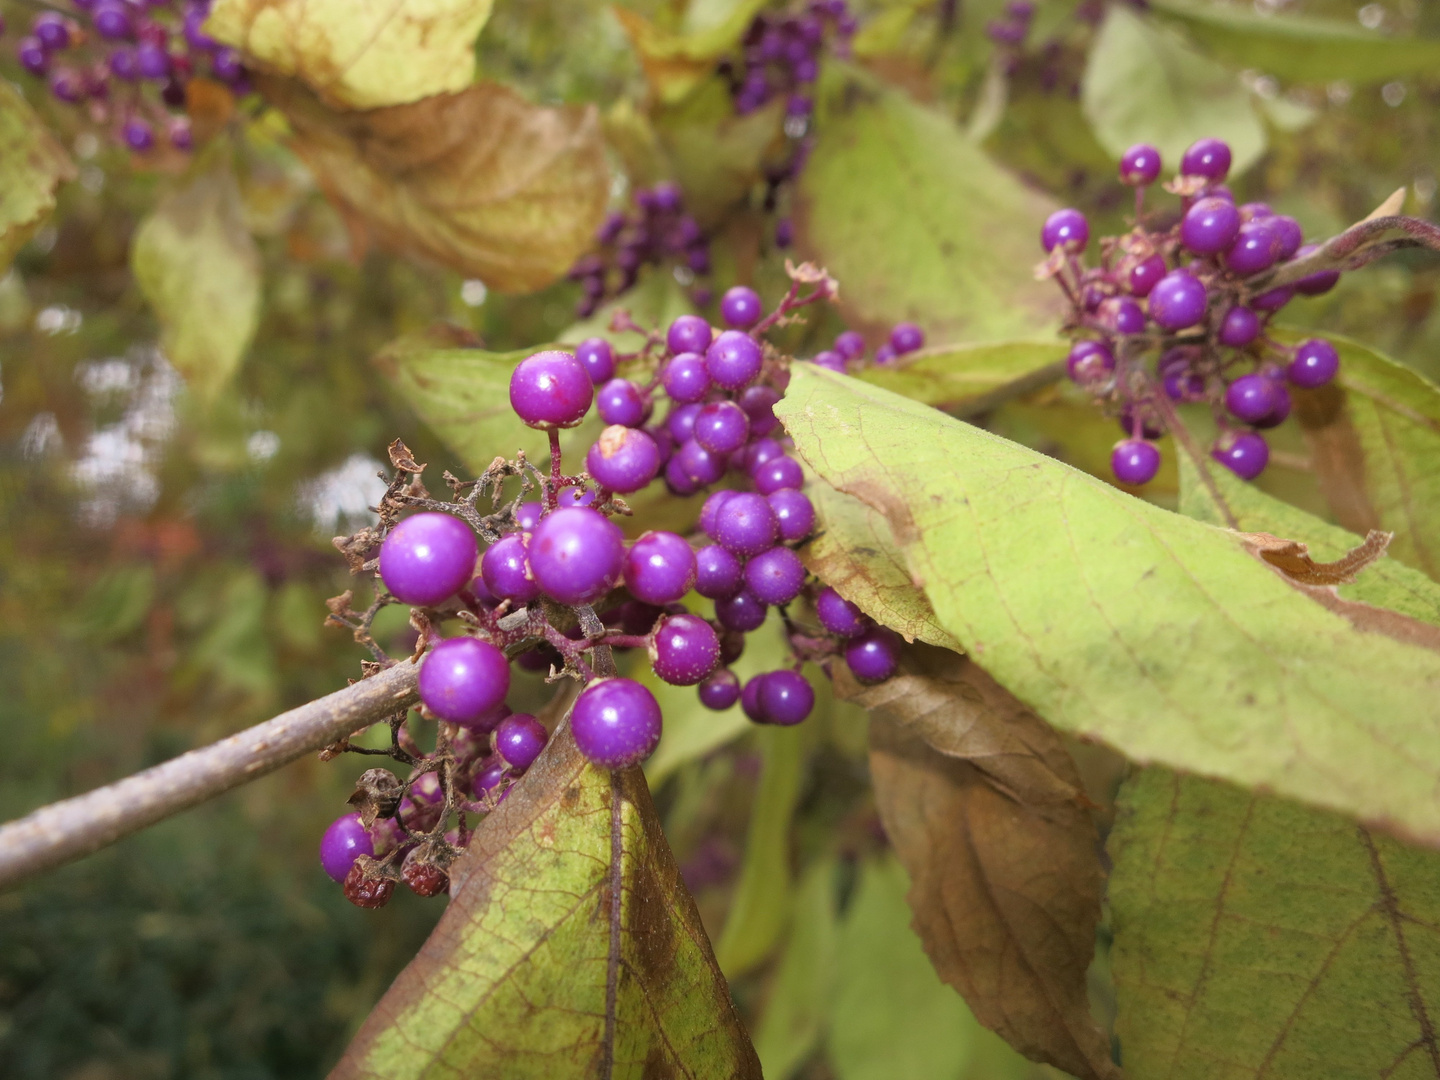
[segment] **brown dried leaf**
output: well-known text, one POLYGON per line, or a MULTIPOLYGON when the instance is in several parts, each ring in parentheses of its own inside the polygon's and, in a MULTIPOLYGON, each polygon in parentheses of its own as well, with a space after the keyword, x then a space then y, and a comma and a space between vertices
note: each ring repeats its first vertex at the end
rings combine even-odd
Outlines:
POLYGON ((287 114, 295 131, 294 147, 347 220, 359 247, 369 238, 404 254, 428 258, 505 291, 534 291, 554 281, 589 247, 608 200, 609 174, 597 113, 592 106, 535 106, 507 87, 484 81, 457 93, 435 95, 410 104, 349 113, 333 112, 299 82, 269 76, 258 81, 265 96, 287 114))
POLYGON ((836 666, 836 695, 871 709, 871 772, 882 822, 913 882, 909 896, 917 930, 938 973, 963 995, 977 1017, 1023 1053, 1089 1080, 1118 1078, 1104 1035, 1089 1012, 1086 983, 1103 887, 1095 831, 1077 769, 1055 733, 971 661, 939 650, 911 648, 900 675, 877 687, 861 688, 836 666))
POLYGON ((1383 555, 1393 537, 1392 533, 1370 530, 1363 543, 1331 563, 1317 563, 1310 557, 1306 543, 1279 538, 1268 533, 1240 533, 1248 548, 1265 561, 1280 570, 1288 577, 1302 584, 1316 586, 1330 586, 1353 583, 1360 572, 1383 555))
POLYGON ((402 785, 396 776, 386 768, 372 768, 361 774, 356 784, 356 789, 347 802, 356 808, 362 823, 368 830, 376 819, 393 817, 399 804, 402 792, 402 785))
POLYGON ((413 454, 403 441, 397 438, 388 446, 388 455, 392 466, 398 470, 414 474, 422 473, 427 466, 414 460, 413 454))

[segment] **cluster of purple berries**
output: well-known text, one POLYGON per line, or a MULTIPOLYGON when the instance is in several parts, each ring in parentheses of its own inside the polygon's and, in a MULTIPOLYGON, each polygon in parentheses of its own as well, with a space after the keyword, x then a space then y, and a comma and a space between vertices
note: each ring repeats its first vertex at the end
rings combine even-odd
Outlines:
POLYGON ((698 305, 709 304, 712 294, 706 282, 712 268, 708 240, 693 216, 685 213, 681 188, 669 181, 634 192, 634 214, 612 211, 597 231, 598 250, 582 257, 569 272, 570 279, 582 283, 583 295, 577 306, 577 314, 583 318, 592 314, 604 300, 623 294, 634 286, 643 267, 673 263, 678 281, 689 286, 692 300, 698 305))
MULTIPOLYGON (((644 649, 657 677, 672 685, 694 686, 704 707, 720 711, 738 704, 754 723, 794 725, 810 716, 815 698, 802 664, 843 658, 857 678, 870 683, 891 677, 899 665, 900 640, 830 588, 811 581, 795 548, 812 534, 816 518, 800 464, 787 453, 773 409, 789 379, 788 359, 765 347, 761 334, 793 308, 830 295, 827 282, 798 302, 798 287, 766 318, 759 295, 745 286, 730 289, 720 303, 723 331, 696 315, 681 316, 634 354, 617 354, 606 338, 586 339, 573 352, 543 351, 524 359, 512 373, 509 402, 522 421, 551 435, 551 472, 539 473, 540 499, 523 501, 529 485, 505 508, 485 521, 492 534, 483 552, 471 522, 436 505, 393 524, 373 564, 392 598, 421 609, 428 639, 417 686, 425 714, 443 724, 448 752, 421 761, 392 808, 368 826, 354 813, 336 820, 321 843, 322 864, 362 907, 386 902, 398 874, 415 891, 430 896, 444 887, 444 866, 465 844, 464 820, 437 845, 449 811, 491 811, 546 746, 547 730, 533 715, 512 715, 506 704, 511 664, 586 681, 570 714, 570 730, 583 757, 601 768, 620 769, 645 760, 660 741, 663 717, 654 695, 638 681, 601 672, 594 650, 644 649), (728 481, 704 500, 694 534, 650 530, 628 545, 611 516, 629 511, 618 499, 658 482, 683 498, 728 481), (743 684, 730 667, 773 607, 780 610, 792 655, 790 661, 743 684), (593 407, 607 426, 586 454, 584 472, 569 477, 562 472, 558 432, 582 423, 593 407), (693 613, 682 602, 692 591, 714 602, 713 620, 693 613), (800 626, 790 606, 803 597, 813 607, 815 625, 800 626), (450 618, 466 624, 463 632, 443 639, 435 629, 450 618), (661 399, 669 399, 663 420, 654 416, 661 399)), ((523 462, 506 475, 525 475, 523 462)))
POLYGON ((216 42, 202 31, 210 0, 190 0, 178 11, 169 0, 72 0, 74 17, 50 9, 35 16, 29 34, 19 41, 17 59, 31 75, 47 79, 51 94, 62 103, 87 106, 93 123, 111 127, 118 142, 141 154, 155 148, 161 136, 173 148, 187 152, 193 146, 190 122, 184 111, 187 82, 197 74, 207 74, 227 85, 239 97, 248 91, 248 81, 237 52, 216 42))
MULTIPOLYGON (((780 210, 787 186, 798 179, 813 146, 811 126, 814 103, 810 90, 818 75, 820 58, 827 44, 838 54, 846 54, 858 25, 845 0, 811 0, 803 14, 761 13, 754 18, 742 42, 743 52, 738 60, 725 59, 720 66, 720 74, 728 80, 737 115, 749 115, 777 98, 785 100, 784 130, 789 148, 782 160, 766 166, 764 208, 770 214, 780 210)), ((775 223, 774 240, 777 247, 786 249, 793 241, 793 224, 788 214, 782 214, 775 223)))
MULTIPOLYGON (((810 361, 823 368, 842 374, 867 362, 865 340, 857 331, 847 330, 836 336, 831 347, 816 354, 810 361)), ((922 349, 926 341, 923 330, 913 323, 901 322, 892 328, 887 338, 876 350, 870 362, 884 367, 893 364, 901 357, 922 349)))
POLYGON ((1160 454, 1153 441, 1177 423, 1174 403, 1210 403, 1220 431, 1211 456, 1244 480, 1255 479, 1267 466, 1270 448, 1260 431, 1282 424, 1291 410, 1290 388, 1314 389, 1328 383, 1338 372, 1339 355, 1331 343, 1315 338, 1289 348, 1266 334, 1272 318, 1296 296, 1319 296, 1335 286, 1338 271, 1321 271, 1284 287, 1268 288, 1266 279, 1275 266, 1308 253, 1299 223, 1261 203, 1237 205, 1225 184, 1232 152, 1222 140, 1202 139, 1185 151, 1177 178, 1166 187, 1184 200, 1179 214, 1144 214, 1143 192, 1160 177, 1162 162, 1157 148, 1139 144, 1123 154, 1119 170, 1122 181, 1136 189, 1136 222, 1130 233, 1101 239, 1099 266, 1086 267, 1079 257, 1090 241, 1086 216, 1074 209, 1057 210, 1043 225, 1041 240, 1049 256, 1037 273, 1057 279, 1072 306, 1065 329, 1078 337, 1068 356, 1069 376, 1115 412, 1126 436, 1112 450, 1112 470, 1119 481, 1137 486, 1149 482, 1159 469, 1160 454))
POLYGON ((1001 17, 990 21, 986 27, 986 35, 997 44, 1012 47, 1019 47, 1028 35, 1035 12, 1035 4, 1030 0, 1006 0, 1001 17))

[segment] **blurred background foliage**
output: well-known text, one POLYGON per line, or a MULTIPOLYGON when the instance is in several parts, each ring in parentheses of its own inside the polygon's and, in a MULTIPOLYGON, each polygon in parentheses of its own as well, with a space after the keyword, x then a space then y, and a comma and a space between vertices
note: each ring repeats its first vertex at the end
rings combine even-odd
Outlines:
MULTIPOLYGON (((60 188, 58 208, 0 279, 0 507, 0 818, 93 787, 333 690, 356 672, 357 651, 342 632, 323 628, 324 600, 351 584, 328 539, 365 521, 387 442, 398 436, 438 469, 458 463, 369 360, 393 339, 448 320, 499 351, 573 337, 578 285, 563 281, 532 295, 506 295, 454 272, 373 249, 355 256, 345 226, 288 147, 285 120, 259 104, 231 124, 226 143, 264 273, 259 329, 237 373, 208 403, 193 395, 157 348, 160 331, 128 268, 132 233, 175 178, 129 158, 23 76, 4 44, 0 64, 76 159, 79 179, 60 188)), ((1119 231, 1130 193, 1114 182, 1115 146, 1136 122, 1127 91, 1149 125, 1207 124, 1215 99, 1160 95, 1155 72, 1189 70, 1228 87, 1223 123, 1239 126, 1256 162, 1233 186, 1298 218, 1312 237, 1334 234, 1403 186, 1407 213, 1434 215, 1440 65, 1410 63, 1385 35, 1440 40, 1440 6, 1416 0, 1160 0, 1106 14, 1102 0, 1041 0, 1025 46, 1001 51, 984 33, 1001 0, 871 0, 857 3, 856 71, 890 86, 901 118, 918 102, 917 140, 938 115, 954 142, 937 161, 978 163, 956 176, 876 165, 862 186, 833 192, 835 169, 817 168, 799 190, 800 253, 902 268, 881 293, 848 297, 844 313, 865 328, 950 304, 960 325, 974 325, 980 300, 960 289, 935 297, 902 279, 905 265, 928 266, 903 224, 918 182, 931 185, 975 275, 1028 279, 1034 232, 989 234, 970 199, 977 183, 1083 206, 1101 232, 1119 231), (1358 37, 1324 47, 1274 30, 1304 16, 1334 19, 1358 37), (869 231, 860 250, 838 229, 852 213, 869 231)), ((403 891, 381 912, 352 909, 317 866, 315 842, 342 805, 357 769, 309 760, 0 899, 0 1077, 34 1080, 319 1076, 443 909, 403 891)), ((999 1078, 1058 1075, 1019 1060, 936 979, 908 926, 903 875, 889 855, 867 789, 863 714, 831 703, 805 728, 762 738, 670 691, 666 743, 650 767, 667 830, 771 1077, 999 1078)), ((749 280, 773 298, 784 278, 757 183, 775 128, 737 129, 713 77, 673 102, 662 100, 612 8, 598 0, 500 0, 476 47, 480 72, 543 104, 595 102, 610 146, 615 206, 637 185, 676 175, 711 235, 716 283, 749 280)), ((1331 295, 1293 308, 1287 320, 1361 338, 1432 377, 1440 376, 1437 261, 1412 254, 1347 277, 1331 295)), ((1056 387, 981 418, 991 428, 1103 476, 1114 426, 1056 387)), ((724 21, 736 0, 636 0, 622 5, 674 36, 724 21)), ((1325 513, 1296 436, 1263 485, 1314 512, 1325 513)), ((644 322, 686 302, 662 269, 625 300, 644 322)), ((829 313, 789 332, 796 353, 813 352, 842 325, 829 313)), ((1109 757, 1079 749, 1098 801, 1107 803, 1118 775, 1109 757)), ((1000 315, 1033 337, 1049 331, 1045 314, 1019 295, 1000 315)), ((1096 1009, 1109 1014, 1103 950, 1094 974, 1096 1009)), ((35 6, 3 0, 8 27, 26 24, 35 6)), ((408 629, 391 621, 382 636, 403 650, 408 629)), ((1174 501, 1173 471, 1149 495, 1174 501)))

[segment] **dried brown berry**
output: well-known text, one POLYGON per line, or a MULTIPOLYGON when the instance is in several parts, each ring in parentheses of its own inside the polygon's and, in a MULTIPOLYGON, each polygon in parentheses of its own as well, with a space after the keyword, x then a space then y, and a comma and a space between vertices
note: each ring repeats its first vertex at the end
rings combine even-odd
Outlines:
POLYGON ((449 884, 448 873, 431 863, 407 859, 402 871, 402 879, 413 892, 422 897, 433 897, 447 890, 449 884))
POLYGON ((366 878, 363 864, 357 861, 346 877, 343 888, 345 897, 356 906, 369 909, 383 907, 389 900, 395 888, 395 880, 384 877, 366 878))

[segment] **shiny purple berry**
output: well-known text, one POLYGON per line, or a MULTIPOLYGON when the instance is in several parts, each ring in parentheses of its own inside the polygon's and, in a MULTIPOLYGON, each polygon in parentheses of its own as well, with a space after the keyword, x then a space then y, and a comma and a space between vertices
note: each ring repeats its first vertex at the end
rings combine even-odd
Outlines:
POLYGON ((38 39, 44 48, 49 51, 56 51, 66 49, 71 44, 71 35, 68 21, 58 13, 47 11, 37 15, 32 24, 31 32, 34 38, 38 39))
POLYGON ((358 813, 349 813, 335 820, 323 834, 319 849, 322 868, 334 881, 343 882, 360 856, 374 856, 373 841, 361 823, 358 813))
POLYGON ((712 329, 706 320, 697 315, 682 315, 673 321, 667 331, 667 344, 670 352, 676 355, 687 352, 703 354, 709 347, 712 337, 712 329))
POLYGON ((467 726, 474 723, 504 701, 510 685, 509 663, 502 651, 493 645, 472 637, 463 636, 444 640, 429 650, 422 661, 418 681, 420 699, 428 711, 442 720, 467 726))
POLYGON ((647 603, 661 606, 679 601, 695 584, 697 569, 694 553, 684 538, 672 532, 652 531, 644 534, 631 546, 625 558, 623 574, 625 584, 632 596, 647 603))
POLYGON ((739 329, 747 329, 758 322, 763 312, 760 296, 752 288, 737 285, 728 290, 722 298, 720 306, 721 315, 728 326, 739 329))
POLYGON ((540 596, 540 587, 529 574, 526 543, 521 533, 511 533, 501 538, 487 549, 481 558, 481 577, 487 589, 498 599, 508 600, 517 605, 527 604, 540 596))
POLYGON ((771 504, 761 495, 743 492, 734 494, 717 509, 712 539, 737 556, 749 557, 767 550, 774 545, 779 530, 771 504))
POLYGON ((139 78, 138 64, 135 50, 127 46, 121 46, 112 51, 108 60, 108 68, 113 76, 124 81, 134 81, 139 78))
POLYGON ((745 581, 747 589, 758 599, 769 605, 781 606, 787 604, 798 596, 804 584, 805 568, 798 555, 788 547, 778 546, 749 559, 745 567, 745 581))
POLYGON ((686 352, 673 357, 665 366, 662 373, 662 382, 667 394, 675 401, 683 403, 701 402, 709 392, 712 386, 705 359, 697 353, 686 352))
POLYGON ((1275 215, 1269 219, 1270 225, 1277 237, 1279 248, 1278 258, 1285 261, 1296 255, 1303 242, 1303 232, 1298 222, 1288 215, 1275 215))
POLYGON ((747 633, 758 628, 765 622, 768 606, 743 587, 735 595, 715 600, 715 617, 725 629, 747 633))
POLYGON ((925 335, 921 328, 914 323, 902 322, 892 328, 889 338, 889 342, 897 356, 916 351, 923 347, 925 340, 925 335))
POLYGON ((750 420, 741 406, 730 400, 706 403, 696 415, 693 433, 694 440, 713 454, 728 455, 745 445, 750 433, 750 420))
POLYGON ((612 379, 615 373, 616 359, 611 343, 603 338, 594 337, 583 340, 575 349, 575 358, 584 366, 594 386, 600 386, 612 379))
POLYGON ((1186 212, 1181 222, 1180 231, 1181 241, 1188 250, 1200 255, 1213 255, 1226 251, 1234 244, 1242 224, 1240 214, 1233 204, 1220 198, 1206 197, 1197 200, 1186 212))
POLYGON ((1101 318, 1116 334, 1123 336, 1140 334, 1145 331, 1146 318, 1144 312, 1136 301, 1128 297, 1121 297, 1108 300, 1102 305, 1101 318))
POLYGON ((680 686, 698 685, 720 665, 721 648, 719 638, 712 626, 702 618, 691 614, 679 614, 666 617, 654 632, 649 649, 650 658, 656 675, 668 684, 680 686))
POLYGON ((757 491, 763 495, 768 495, 782 489, 791 488, 798 489, 802 487, 804 480, 803 471, 798 462, 787 456, 780 456, 752 469, 751 476, 757 491))
POLYGON ((1160 465, 1160 453, 1153 443, 1140 439, 1131 438, 1117 443, 1112 451, 1111 462, 1112 471, 1117 479, 1123 483, 1137 486, 1145 484, 1154 478, 1160 465))
POLYGON ((636 428, 646 420, 645 402, 638 387, 627 379, 615 378, 605 383, 597 392, 596 399, 597 410, 602 420, 608 425, 616 424, 636 428))
POLYGON ((1263 271, 1274 265, 1278 258, 1279 240, 1268 219, 1262 218, 1245 223, 1240 229, 1235 240, 1224 256, 1226 267, 1240 276, 1249 276, 1263 271))
POLYGON ((1213 138, 1202 138, 1190 146, 1183 154, 1180 171, 1182 175, 1200 177, 1217 183, 1223 181, 1229 173, 1232 161, 1231 149, 1224 141, 1213 138))
POLYGON ((1155 254, 1135 265, 1131 270, 1129 277, 1129 285, 1132 295, 1143 298, 1148 296, 1155 286, 1169 270, 1162 255, 1155 254))
POLYGON ((37 38, 28 36, 21 39, 17 48, 17 57, 20 63, 27 71, 36 76, 44 76, 48 70, 50 62, 49 54, 41 41, 37 38))
POLYGON ((712 380, 718 385, 728 389, 738 389, 755 378, 761 370, 763 359, 761 348, 748 334, 734 330, 729 330, 720 334, 709 347, 705 354, 706 365, 712 380))
POLYGON ((704 487, 716 482, 723 476, 727 466, 727 456, 712 453, 692 438, 681 445, 677 451, 674 458, 685 475, 698 487, 704 487))
POLYGON ((805 720, 813 710, 815 699, 814 691, 809 682, 798 672, 786 668, 763 675, 758 694, 758 706, 765 722, 781 726, 792 726, 805 720))
POLYGON ((775 515, 780 540, 787 542, 797 542, 810 536, 815 527, 816 513, 812 502, 802 491, 785 487, 766 496, 775 515))
POLYGON ((740 682, 734 672, 727 668, 721 668, 710 675, 698 686, 698 696, 703 706, 714 711, 723 711, 734 706, 741 696, 740 682))
POLYGON ((816 600, 816 613, 822 625, 828 631, 838 636, 848 638, 857 636, 865 631, 870 625, 870 621, 857 606, 846 600, 833 588, 827 587, 821 591, 816 600))
POLYGON ((1212 450, 1211 456, 1243 480, 1251 480, 1258 476, 1268 464, 1269 449, 1264 437, 1250 431, 1236 434, 1232 433, 1220 440, 1212 450))
POLYGON ((435 605, 451 596, 473 579, 478 547, 474 532, 463 521, 447 514, 427 512, 415 515, 400 522, 384 540, 379 558, 379 572, 385 587, 402 603, 423 606, 435 605))
POLYGON ((102 0, 94 8, 91 14, 91 19, 96 31, 102 38, 116 40, 128 37, 132 31, 132 22, 126 5, 115 0, 102 0))
POLYGON ((603 768, 618 769, 639 763, 649 756, 658 744, 662 731, 661 710, 652 693, 641 684, 626 678, 611 678, 593 681, 577 698, 571 716, 572 734, 581 753, 588 761, 603 768))
POLYGON ((143 152, 153 148, 155 141, 154 130, 148 122, 137 117, 131 117, 125 121, 122 127, 122 138, 124 142, 132 151, 143 152))
POLYGON ((1243 306, 1235 306, 1228 311, 1223 319, 1219 334, 1219 340, 1222 345, 1235 348, 1242 348, 1250 344, 1259 336, 1261 329, 1260 320, 1251 309, 1243 306))
POLYGON ((621 530, 595 510, 587 508, 566 508, 553 511, 542 518, 532 534, 529 549, 529 562, 532 574, 544 594, 563 604, 578 605, 591 603, 607 594, 620 577, 625 551, 621 530))
POLYGON ((517 415, 529 426, 544 429, 573 427, 583 419, 593 400, 594 389, 585 367, 572 354, 552 350, 537 353, 520 362, 512 374, 509 387, 510 403, 517 415))
POLYGON ((1161 152, 1155 147, 1148 144, 1138 144, 1131 147, 1122 155, 1119 166, 1120 180, 1128 186, 1137 187, 1150 185, 1159 177, 1162 166, 1161 152))
POLYGON ((1105 343, 1091 340, 1084 340, 1075 343, 1070 350, 1067 359, 1067 372, 1073 381, 1080 384, 1090 383, 1102 379, 1115 369, 1115 358, 1113 352, 1105 343))
POLYGON ((701 406, 693 403, 672 408, 667 415, 666 422, 666 428, 678 447, 693 439, 695 419, 699 412, 701 406))
POLYGON ((1073 209, 1062 209, 1051 214, 1044 224, 1041 235, 1042 245, 1045 251, 1052 251, 1058 246, 1068 252, 1077 253, 1084 250, 1089 240, 1089 226, 1085 217, 1080 211, 1073 209))
POLYGON ((532 532, 543 514, 543 504, 538 501, 530 501, 520 504, 516 512, 516 523, 522 531, 532 532))
POLYGON ((711 599, 721 599, 734 596, 743 586, 743 567, 739 559, 719 544, 702 546, 696 553, 696 576, 695 589, 701 595, 711 599))
POLYGON ((1262 420, 1272 412, 1276 405, 1275 384, 1267 377, 1256 373, 1236 378, 1227 388, 1225 401, 1227 409, 1240 420, 1252 424, 1262 420))
POLYGON ((751 438, 768 435, 779 423, 774 414, 774 405, 780 400, 781 394, 772 387, 758 385, 748 387, 741 393, 737 401, 749 420, 749 431, 751 438))
POLYGON ((1286 369, 1286 375, 1293 386, 1313 390, 1328 383, 1337 375, 1340 359, 1337 351, 1331 343, 1323 339, 1310 339, 1298 345, 1294 357, 1286 369))
POLYGON ((877 348, 873 360, 876 365, 883 366, 887 366, 893 364, 897 358, 894 348, 887 340, 877 348))
POLYGON ((853 360, 863 356, 865 349, 865 343, 863 338, 858 332, 847 330, 837 336, 834 343, 834 350, 848 360, 853 360))
POLYGON ((1204 318, 1208 302, 1206 287, 1195 277, 1185 270, 1177 270, 1170 273, 1156 285, 1149 298, 1150 315, 1158 325, 1167 330, 1176 331, 1195 325, 1204 318))
POLYGON ((141 42, 136 49, 136 67, 141 77, 156 81, 166 79, 170 74, 172 65, 169 55, 164 47, 150 42, 141 42))
POLYGON ((849 642, 844 654, 847 665, 858 680, 868 683, 883 681, 893 675, 898 668, 900 655, 899 639, 893 632, 883 627, 876 627, 849 642))
POLYGON ((1275 404, 1270 413, 1260 420, 1254 422, 1255 427, 1261 429, 1271 429, 1280 425, 1289 417, 1293 403, 1290 393, 1284 385, 1277 382, 1273 384, 1275 399, 1275 404))
POLYGON ((848 374, 847 362, 843 356, 832 350, 824 350, 812 358, 811 362, 817 366, 829 371, 840 374, 848 374))
POLYGON ((1267 291, 1251 298, 1249 304, 1254 310, 1272 313, 1281 309, 1294 297, 1296 291, 1293 286, 1281 286, 1267 291))
POLYGON ((660 470, 660 451, 653 438, 641 429, 612 424, 603 431, 600 438, 587 453, 586 468, 592 478, 606 489, 624 494, 640 490, 652 481, 660 470))
POLYGON ((548 740, 548 733, 544 725, 531 714, 514 714, 501 721, 494 731, 494 742, 496 753, 516 773, 524 773, 538 758, 548 740))
POLYGON ((685 472, 678 457, 672 456, 668 461, 663 474, 666 486, 673 495, 684 497, 693 494, 699 489, 700 485, 685 472))

